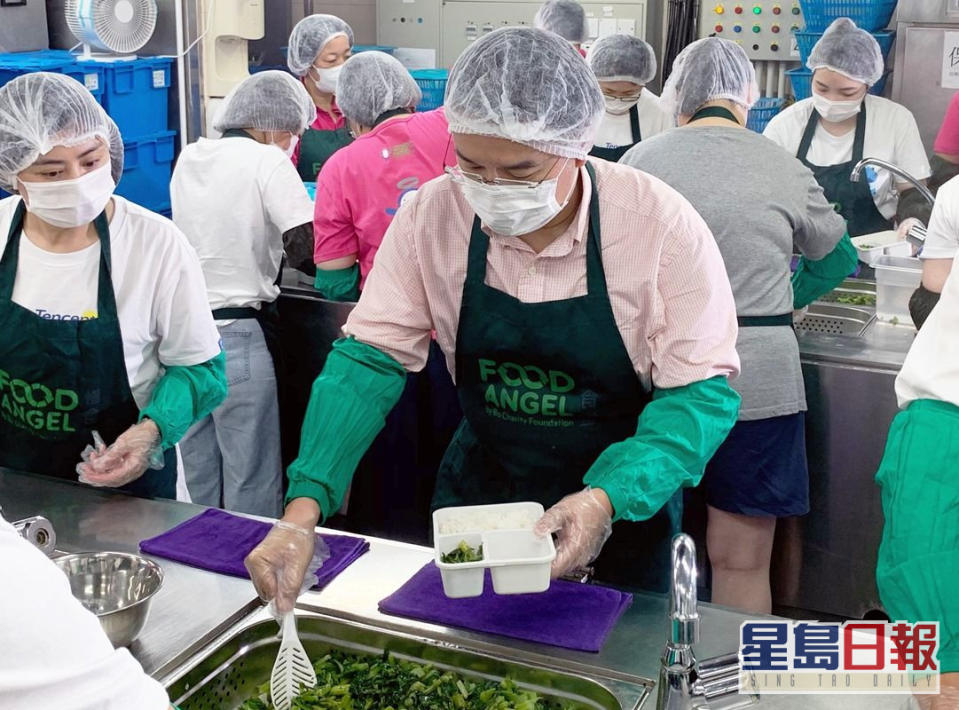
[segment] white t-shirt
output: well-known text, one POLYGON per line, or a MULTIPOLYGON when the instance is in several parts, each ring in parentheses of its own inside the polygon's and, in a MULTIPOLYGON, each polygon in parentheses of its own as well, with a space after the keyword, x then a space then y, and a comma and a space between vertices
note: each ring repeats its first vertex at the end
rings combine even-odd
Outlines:
POLYGON ((950 403, 959 407, 959 274, 959 269, 954 268, 947 279, 939 300, 917 335, 909 351, 895 383, 895 388, 900 409, 917 399, 931 399, 950 403))
POLYGON ((925 259, 949 259, 954 258, 959 250, 959 175, 940 186, 932 212, 923 248, 919 258, 925 259))
MULTIPOLYGON (((676 122, 661 107, 657 96, 652 92, 644 88, 637 105, 637 110, 642 141, 650 138, 674 126, 676 122)), ((594 145, 599 147, 610 148, 633 144, 632 132, 629 113, 621 115, 615 115, 604 113, 602 122, 594 140, 594 145)))
MULTIPOLYGON (((895 165, 920 180, 928 178, 932 173, 916 122, 911 112, 903 106, 884 98, 868 94, 865 101, 866 117, 863 157, 879 158, 895 165)), ((766 127, 764 135, 777 143, 793 155, 797 154, 806 125, 813 109, 812 98, 797 102, 773 118, 766 127)), ((817 127, 806 158, 812 165, 827 166, 850 161, 852 157, 855 127, 843 136, 831 136, 820 123, 817 127)), ((894 217, 898 201, 898 194, 894 188, 894 181, 888 172, 870 166, 866 169, 878 211, 887 219, 894 217)))
POLYGON ((280 149, 242 136, 214 139, 202 138, 184 148, 178 160, 170 185, 174 220, 197 251, 206 281, 210 308, 258 306, 262 302, 273 302, 280 293, 275 283, 283 254, 282 234, 290 229, 313 221, 314 206, 293 164, 280 149))
POLYGON ((114 649, 101 628, 97 618, 73 597, 66 577, 39 551, 18 535, 12 525, 0 517, 0 556, 5 570, 0 576, 0 646, 3 655, 0 664, 0 708, 7 710, 167 710, 170 705, 165 688, 146 674, 127 649, 114 649))
MULTIPOLYGON (((202 274, 194 251, 172 222, 118 196, 113 196, 114 213, 110 226, 112 280, 117 306, 128 378, 137 406, 145 407, 162 372, 162 365, 189 366, 202 363, 220 354, 219 337, 207 303, 202 274)), ((94 316, 96 310, 100 249, 99 242, 81 251, 68 254, 49 253, 37 247, 23 233, 20 240, 19 261, 12 301, 46 318, 79 319, 94 316)), ((0 251, 5 247, 11 221, 21 198, 14 196, 0 201, 0 251)))

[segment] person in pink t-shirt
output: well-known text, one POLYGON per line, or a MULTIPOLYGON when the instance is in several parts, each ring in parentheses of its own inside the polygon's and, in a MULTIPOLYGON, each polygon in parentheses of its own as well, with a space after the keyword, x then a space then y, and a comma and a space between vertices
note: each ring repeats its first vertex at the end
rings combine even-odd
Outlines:
POLYGON ((366 52, 349 59, 339 79, 338 93, 342 110, 356 141, 331 156, 318 176, 314 222, 316 287, 329 300, 355 301, 372 267, 377 250, 392 219, 403 202, 425 183, 443 174, 445 168, 456 162, 443 108, 416 114, 413 107, 421 100, 421 91, 405 67, 393 57, 379 52, 366 52))
POLYGON ((316 117, 295 147, 292 158, 303 181, 314 183, 322 166, 333 153, 352 141, 337 103, 335 93, 339 74, 352 52, 354 37, 351 27, 343 20, 333 15, 315 14, 306 17, 295 26, 290 35, 287 62, 290 71, 303 82, 316 107, 316 117))
POLYGON ((953 97, 948 107, 933 147, 933 155, 930 160, 933 173, 929 181, 929 188, 935 193, 940 186, 959 173, 959 91, 953 97))

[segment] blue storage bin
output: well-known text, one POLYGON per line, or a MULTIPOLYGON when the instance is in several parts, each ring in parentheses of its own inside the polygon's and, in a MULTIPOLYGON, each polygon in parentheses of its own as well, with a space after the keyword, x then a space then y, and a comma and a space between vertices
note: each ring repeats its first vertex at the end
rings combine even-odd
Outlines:
POLYGON ((785 100, 781 98, 760 98, 754 106, 749 110, 747 121, 747 128, 761 134, 771 119, 782 110, 785 100))
POLYGON ((0 86, 24 74, 41 71, 65 74, 85 85, 101 104, 104 92, 104 75, 102 65, 98 64, 80 66, 76 63, 75 58, 70 52, 63 50, 41 50, 33 52, 9 53, 0 54, 0 86))
POLYGON ((412 76, 419 86, 423 95, 421 102, 417 108, 421 111, 433 110, 443 105, 448 77, 448 71, 444 69, 424 69, 410 71, 412 76))
POLYGON ((377 51, 392 55, 394 54, 396 47, 391 46, 373 45, 354 45, 352 48, 352 54, 357 54, 362 52, 377 51))
POLYGON ((149 136, 168 130, 168 109, 173 59, 166 58, 142 57, 136 59, 111 62, 80 61, 76 64, 85 70, 92 65, 104 69, 105 89, 102 102, 104 107, 117 124, 122 135, 126 138, 149 136))
POLYGON ((170 209, 171 204, 169 186, 172 171, 175 131, 165 131, 140 138, 124 138, 124 171, 115 193, 158 213, 170 209))
POLYGON ((897 4, 897 0, 799 0, 807 31, 822 32, 836 19, 844 17, 852 19, 858 27, 870 32, 882 30, 888 25, 897 4))
POLYGON ((316 182, 303 182, 304 185, 311 200, 315 202, 316 190, 316 182))
MULTIPOLYGON (((800 56, 800 60, 804 66, 814 46, 822 36, 824 32, 815 32, 806 30, 794 32, 800 56)), ((884 31, 871 33, 878 43, 880 47, 884 61, 886 60, 891 49, 896 33, 892 31, 884 31)))
MULTIPOLYGON (((812 94, 811 89, 812 73, 809 69, 795 69, 786 71, 792 84, 794 95, 797 101, 809 98, 812 94)), ((877 96, 882 94, 888 77, 891 73, 891 70, 887 70, 875 85, 869 88, 869 93, 877 96)))

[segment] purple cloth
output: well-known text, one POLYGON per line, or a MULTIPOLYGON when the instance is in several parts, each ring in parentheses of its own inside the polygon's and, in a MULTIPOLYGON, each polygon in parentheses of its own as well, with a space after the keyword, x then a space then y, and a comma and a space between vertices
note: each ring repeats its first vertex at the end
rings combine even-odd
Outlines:
POLYGON ((379 610, 384 613, 582 651, 599 652, 611 630, 632 601, 632 595, 609 588, 555 580, 545 593, 500 596, 493 592, 491 580, 487 569, 483 595, 477 597, 452 599, 444 595, 440 570, 431 561, 394 593, 379 603, 379 610))
MULTIPOLYGON (((238 577, 250 578, 243 560, 267 534, 272 524, 235 515, 212 508, 156 537, 144 540, 140 544, 140 551, 211 571, 238 577)), ((324 587, 369 549, 369 543, 364 538, 336 535, 317 535, 330 549, 330 557, 316 573, 318 587, 324 587)))

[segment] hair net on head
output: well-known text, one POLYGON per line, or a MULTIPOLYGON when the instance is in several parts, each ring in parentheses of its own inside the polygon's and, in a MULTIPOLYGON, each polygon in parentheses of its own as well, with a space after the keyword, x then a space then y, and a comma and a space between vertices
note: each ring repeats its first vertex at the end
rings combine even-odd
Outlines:
POLYGON ((296 24, 290 35, 287 57, 287 63, 290 70, 294 75, 302 77, 307 74, 321 50, 332 39, 337 36, 345 36, 352 48, 354 41, 354 35, 350 26, 340 18, 329 14, 315 14, 306 17, 296 24))
POLYGON ((534 27, 550 31, 560 36, 569 42, 582 43, 587 40, 589 34, 585 11, 579 3, 572 0, 548 0, 538 10, 534 18, 534 27))
POLYGON ((603 97, 595 76, 574 48, 555 34, 531 28, 502 28, 485 35, 467 48, 455 63, 448 80, 445 105, 450 132, 498 137, 524 144, 541 151, 558 156, 585 159, 605 111, 603 97))
POLYGON ((627 81, 644 86, 656 76, 657 63, 653 48, 643 40, 634 36, 623 34, 615 34, 603 37, 593 44, 587 54, 587 61, 599 81, 627 81))
POLYGON ((287 131, 300 135, 315 117, 316 109, 310 96, 300 81, 286 72, 273 70, 253 74, 232 89, 220 106, 213 120, 213 127, 221 132, 231 129, 253 129, 261 131, 287 131))
POLYGON ((760 98, 754 67, 743 48, 733 41, 714 37, 699 39, 687 46, 676 58, 660 99, 663 109, 675 116, 691 116, 708 101, 729 100, 748 110, 760 98))
POLYGON ((0 187, 9 192, 17 192, 17 176, 40 157, 58 146, 73 146, 94 138, 101 138, 109 147, 113 180, 118 183, 123 171, 123 142, 116 125, 83 84, 66 75, 42 72, 20 76, 0 88, 0 187))
POLYGON ((352 56, 345 64, 337 82, 337 105, 345 117, 363 126, 372 127, 379 116, 388 111, 405 108, 414 108, 422 98, 421 90, 406 68, 395 58, 382 52, 370 51, 352 56))
POLYGON ((858 28, 850 18, 839 18, 832 23, 813 48, 807 61, 807 66, 812 72, 823 67, 840 73, 856 81, 872 86, 883 76, 884 62, 879 44, 871 34, 858 28))

